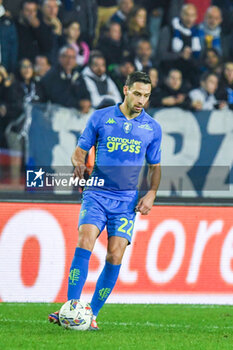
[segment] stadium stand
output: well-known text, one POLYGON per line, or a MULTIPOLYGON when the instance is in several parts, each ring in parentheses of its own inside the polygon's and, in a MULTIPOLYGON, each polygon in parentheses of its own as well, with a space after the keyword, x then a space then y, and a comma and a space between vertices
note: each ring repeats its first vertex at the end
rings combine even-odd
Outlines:
MULTIPOLYGON (((1 117, 0 132, 0 147, 6 154, 16 150, 9 133, 9 125, 20 119, 27 109, 28 105, 34 103, 50 103, 73 109, 85 119, 94 108, 119 101, 123 98, 122 90, 127 74, 137 70, 149 72, 153 80, 153 88, 150 107, 159 107, 164 106, 163 100, 173 101, 172 106, 193 110, 204 108, 205 104, 200 108, 193 106, 201 106, 196 101, 197 91, 203 91, 203 73, 216 75, 217 86, 211 94, 213 103, 208 105, 208 111, 217 108, 232 109, 233 34, 232 17, 233 1, 200 0, 175 0, 171 1, 135 0, 104 1, 100 0, 81 1, 59 0, 0 0, 0 113, 1 117), (175 93, 170 83, 172 73, 179 75, 182 79, 175 93), (94 61, 103 61, 103 71, 95 73, 94 61)), ((25 147, 21 147, 20 151, 25 158, 25 147)), ((24 127, 19 123, 17 128, 24 127)))

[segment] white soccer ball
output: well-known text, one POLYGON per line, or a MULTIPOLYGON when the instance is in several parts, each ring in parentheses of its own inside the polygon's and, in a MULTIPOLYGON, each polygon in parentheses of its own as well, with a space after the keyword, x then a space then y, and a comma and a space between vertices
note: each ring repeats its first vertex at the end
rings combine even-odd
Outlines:
POLYGON ((61 308, 59 312, 59 319, 62 326, 62 327, 75 330, 79 330, 84 331, 88 329, 91 324, 93 313, 90 304, 80 300, 74 299, 67 301, 61 308))

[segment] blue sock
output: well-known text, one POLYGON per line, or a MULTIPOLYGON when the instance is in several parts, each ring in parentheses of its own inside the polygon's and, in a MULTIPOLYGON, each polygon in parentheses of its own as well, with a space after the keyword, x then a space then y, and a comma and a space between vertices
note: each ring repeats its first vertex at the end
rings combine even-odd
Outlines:
POLYGON ((69 275, 68 286, 68 300, 73 299, 80 299, 80 296, 87 277, 88 271, 89 260, 91 255, 91 251, 81 248, 77 247, 75 251, 75 253, 71 266, 69 275))
POLYGON ((94 316, 97 316, 100 310, 103 306, 108 297, 112 291, 116 283, 119 273, 121 265, 114 265, 106 261, 104 268, 99 277, 97 282, 96 287, 91 303, 91 305, 94 316))

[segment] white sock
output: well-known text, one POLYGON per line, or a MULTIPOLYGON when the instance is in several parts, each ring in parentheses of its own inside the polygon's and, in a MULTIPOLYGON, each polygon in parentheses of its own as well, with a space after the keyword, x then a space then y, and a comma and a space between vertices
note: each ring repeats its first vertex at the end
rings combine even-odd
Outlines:
POLYGON ((96 316, 94 314, 93 316, 93 320, 96 320, 96 316))

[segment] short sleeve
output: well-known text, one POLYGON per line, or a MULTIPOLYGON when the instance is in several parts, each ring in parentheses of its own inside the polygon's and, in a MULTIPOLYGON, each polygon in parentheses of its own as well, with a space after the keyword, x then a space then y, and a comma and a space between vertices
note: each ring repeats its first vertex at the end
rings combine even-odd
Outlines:
POLYGON ((146 159, 149 164, 156 164, 160 163, 161 159, 161 141, 162 135, 161 128, 159 124, 157 124, 155 130, 154 136, 152 140, 148 146, 146 152, 146 159))
POLYGON ((86 151, 88 151, 92 148, 91 147, 95 145, 97 136, 97 125, 99 117, 99 116, 95 111, 91 116, 88 121, 85 129, 80 137, 78 141, 78 146, 86 151))

